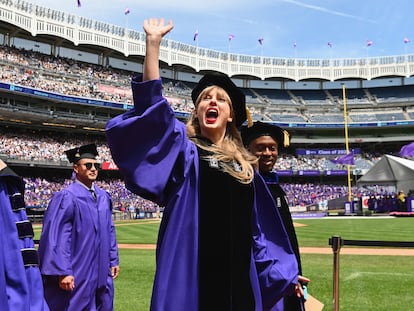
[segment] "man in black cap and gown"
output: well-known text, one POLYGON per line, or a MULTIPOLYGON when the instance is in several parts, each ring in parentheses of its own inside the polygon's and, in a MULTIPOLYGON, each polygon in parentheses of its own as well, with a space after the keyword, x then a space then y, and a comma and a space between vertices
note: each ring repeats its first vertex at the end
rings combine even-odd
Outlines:
POLYGON ((98 152, 95 144, 90 144, 66 151, 67 158, 73 165, 73 170, 76 177, 75 181, 64 189, 54 194, 46 211, 39 246, 40 265, 45 287, 45 297, 51 310, 93 310, 108 311, 113 310, 114 290, 113 279, 119 275, 119 260, 115 229, 112 218, 112 202, 110 194, 95 184, 98 174, 99 165, 96 159, 98 152))
MULTIPOLYGON (((302 275, 302 269, 298 243, 286 195, 279 183, 278 176, 274 169, 280 147, 287 148, 290 142, 290 137, 288 132, 277 126, 267 123, 256 121, 252 126, 246 125, 241 128, 241 134, 244 144, 249 151, 258 157, 259 161, 259 171, 266 183, 272 195, 281 216, 298 263, 299 275, 302 275)), ((289 311, 300 311, 304 310, 304 299, 294 294, 285 296, 283 300, 284 310, 289 311)))

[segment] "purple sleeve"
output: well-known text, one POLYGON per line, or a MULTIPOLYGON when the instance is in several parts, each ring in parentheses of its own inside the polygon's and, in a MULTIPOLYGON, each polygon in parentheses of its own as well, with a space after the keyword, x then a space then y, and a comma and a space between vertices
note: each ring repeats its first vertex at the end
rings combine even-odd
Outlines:
POLYGON ((10 204, 10 200, 8 194, 7 185, 0 177, 0 243, 1 247, 0 262, 0 301, 5 309, 9 309, 22 310, 29 303, 28 286, 27 280, 25 274, 25 270, 18 239, 18 234, 15 221, 12 214, 12 208, 10 204))
POLYGON ((72 199, 67 197, 71 195, 66 192, 57 192, 52 198, 48 206, 44 219, 42 232, 39 243, 39 253, 41 273, 44 275, 52 275, 56 276, 65 275, 73 275, 71 260, 72 260, 71 247, 72 230, 73 226, 72 223, 74 204, 72 199))
POLYGON ((196 310, 198 306, 198 221, 198 178, 198 159, 196 146, 187 138, 185 125, 176 119, 174 113, 165 98, 161 96, 162 85, 160 80, 148 81, 141 83, 134 79, 132 86, 134 101, 134 108, 108 122, 106 129, 107 140, 114 160, 123 176, 128 189, 144 198, 151 200, 164 207, 164 214, 160 227, 157 244, 157 267, 155 275, 150 310, 173 310, 175 305, 186 306, 188 310, 196 310))
POLYGON ((256 204, 255 205, 253 221, 253 234, 254 242, 253 251, 262 294, 263 304, 265 308, 270 308, 281 298, 285 295, 292 293, 297 282, 299 273, 296 258, 291 246, 280 215, 264 183, 261 178, 256 176, 255 181, 256 204))
POLYGON ((191 144, 186 135, 185 125, 176 119, 173 111, 167 101, 162 95, 162 85, 161 80, 156 80, 141 82, 133 80, 132 85, 134 100, 134 108, 121 115, 110 120, 106 127, 107 141, 114 160, 125 179, 126 187, 133 192, 160 205, 164 205, 169 196, 184 178, 185 170, 185 156, 190 153, 191 144))
MULTIPOLYGON (((110 266, 113 267, 119 265, 119 259, 117 241, 116 236, 116 232, 114 224, 111 217, 110 234, 110 266)), ((110 199, 111 208, 111 212, 112 210, 112 201, 110 199)))
POLYGON ((19 238, 18 232, 16 224, 19 222, 24 222, 28 221, 27 215, 25 209, 13 210, 9 195, 13 195, 19 193, 24 196, 24 185, 23 180, 19 177, 8 167, 0 171, 0 243, 1 247, 0 262, 0 309, 15 310, 40 310, 45 311, 49 309, 44 298, 43 283, 38 265, 32 265, 25 268, 21 250, 26 248, 31 249, 35 248, 33 238, 31 236, 19 238))

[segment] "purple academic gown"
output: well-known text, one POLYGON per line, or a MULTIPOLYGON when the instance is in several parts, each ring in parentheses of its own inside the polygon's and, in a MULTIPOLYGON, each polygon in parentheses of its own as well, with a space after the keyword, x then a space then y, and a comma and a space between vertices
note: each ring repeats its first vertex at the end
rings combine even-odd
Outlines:
POLYGON ((50 202, 44 218, 43 228, 39 244, 39 252, 41 272, 44 278, 45 296, 51 310, 71 310, 75 311, 86 310, 90 311, 97 310, 113 310, 114 288, 110 268, 119 264, 115 229, 112 219, 112 203, 109 193, 95 185, 96 202, 87 188, 76 181, 65 189, 54 194, 50 202), (60 289, 58 282, 58 276, 64 276, 73 274, 75 282, 75 289, 71 292, 60 289))
MULTIPOLYGON (((132 82, 134 101, 134 108, 108 122, 106 129, 107 140, 114 159, 125 179, 126 187, 133 192, 160 205, 165 207, 158 237, 156 256, 156 270, 151 303, 151 311, 198 311, 198 201, 199 159, 196 145, 187 138, 185 125, 176 119, 173 111, 162 94, 162 80, 140 82, 140 77, 135 77, 132 82)), ((254 215, 252 221, 252 255, 250 267, 250 277, 257 311, 269 309, 287 292, 293 290, 298 278, 297 263, 278 212, 262 178, 257 174, 254 181, 255 197, 254 215)))
POLYGON ((14 173, 10 168, 7 167, 0 171, 0 244, 1 248, 0 255, 0 310, 9 311, 44 311, 49 309, 44 299, 43 285, 39 267, 35 263, 37 260, 37 253, 34 247, 31 224, 28 220, 26 213, 24 202, 24 181, 14 173), (26 259, 24 260, 22 255, 23 253, 26 259), (20 226, 19 234, 17 229, 20 226))

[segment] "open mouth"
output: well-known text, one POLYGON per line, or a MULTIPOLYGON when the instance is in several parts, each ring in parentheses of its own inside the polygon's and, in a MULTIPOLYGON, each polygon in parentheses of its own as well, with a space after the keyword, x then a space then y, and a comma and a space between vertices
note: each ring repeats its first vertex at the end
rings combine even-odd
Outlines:
POLYGON ((273 159, 266 157, 268 158, 265 158, 261 157, 260 159, 261 160, 259 161, 265 165, 271 165, 273 163, 273 159))
POLYGON ((212 109, 208 109, 206 113, 206 120, 208 123, 212 123, 216 121, 218 117, 218 111, 216 109, 210 108, 212 109))

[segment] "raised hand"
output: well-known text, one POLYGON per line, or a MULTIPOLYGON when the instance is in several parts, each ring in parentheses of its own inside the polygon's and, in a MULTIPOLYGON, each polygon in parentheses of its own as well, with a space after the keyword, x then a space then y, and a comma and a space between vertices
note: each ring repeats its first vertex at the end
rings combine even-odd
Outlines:
POLYGON ((162 39, 168 32, 172 30, 173 26, 173 22, 169 20, 168 24, 165 24, 164 19, 151 18, 144 21, 144 25, 143 27, 146 34, 146 52, 144 64, 143 77, 143 81, 159 79, 159 64, 160 44, 162 39))
POLYGON ((158 19, 156 18, 150 18, 152 19, 148 19, 144 20, 144 25, 143 27, 145 32, 147 36, 147 45, 148 43, 148 39, 157 39, 161 40, 167 33, 173 29, 173 22, 170 20, 166 25, 163 18, 158 19))

